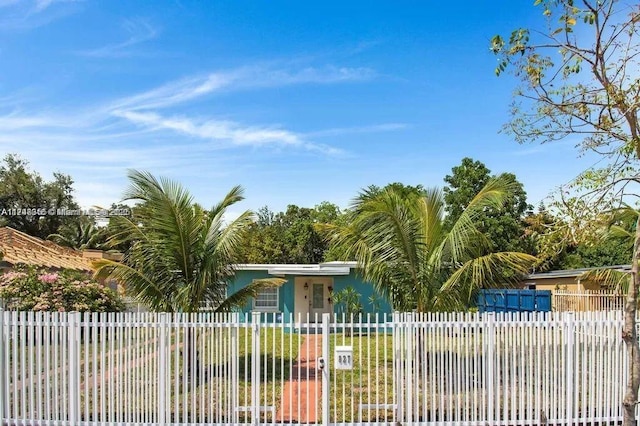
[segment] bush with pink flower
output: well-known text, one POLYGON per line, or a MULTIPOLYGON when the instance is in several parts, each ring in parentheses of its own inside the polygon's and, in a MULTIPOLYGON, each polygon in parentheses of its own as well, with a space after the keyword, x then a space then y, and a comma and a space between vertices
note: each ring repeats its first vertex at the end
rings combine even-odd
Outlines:
POLYGON ((5 309, 12 310, 97 312, 119 312, 124 310, 124 306, 118 295, 107 287, 98 283, 82 272, 67 270, 52 272, 31 267, 25 267, 6 272, 0 275, 0 299, 4 299, 5 309))

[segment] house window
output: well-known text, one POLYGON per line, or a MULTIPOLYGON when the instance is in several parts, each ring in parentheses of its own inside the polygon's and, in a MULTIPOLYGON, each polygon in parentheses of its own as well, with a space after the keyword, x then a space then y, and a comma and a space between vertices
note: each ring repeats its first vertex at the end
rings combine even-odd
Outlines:
POLYGON ((254 301, 253 309, 259 311, 274 311, 278 310, 278 290, 277 286, 272 288, 265 288, 259 291, 254 301))

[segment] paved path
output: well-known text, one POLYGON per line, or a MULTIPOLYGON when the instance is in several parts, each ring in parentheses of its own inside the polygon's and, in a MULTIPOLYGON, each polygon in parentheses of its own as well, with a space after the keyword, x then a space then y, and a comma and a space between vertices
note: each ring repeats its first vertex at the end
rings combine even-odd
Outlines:
POLYGON ((321 376, 316 361, 322 354, 322 335, 307 335, 300 346, 297 361, 293 364, 291 378, 285 383, 281 401, 276 414, 276 422, 291 423, 316 423, 321 415, 320 411, 321 385, 321 376))

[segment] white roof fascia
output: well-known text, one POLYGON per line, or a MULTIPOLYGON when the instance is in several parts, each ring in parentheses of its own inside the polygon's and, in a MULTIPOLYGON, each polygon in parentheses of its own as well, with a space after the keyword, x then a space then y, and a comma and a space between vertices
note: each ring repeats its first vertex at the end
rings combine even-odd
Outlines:
POLYGON ((349 275, 351 269, 347 267, 318 268, 284 268, 277 267, 268 269, 268 273, 272 275, 290 275, 323 276, 345 275, 349 275))

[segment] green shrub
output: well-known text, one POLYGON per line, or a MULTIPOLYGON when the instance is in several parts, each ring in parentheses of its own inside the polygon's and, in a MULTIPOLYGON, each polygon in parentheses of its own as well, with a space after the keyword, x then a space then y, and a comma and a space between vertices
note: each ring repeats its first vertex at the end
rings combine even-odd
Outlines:
POLYGON ((31 267, 24 267, 3 273, 0 277, 0 297, 5 303, 5 309, 25 311, 46 311, 109 312, 119 312, 124 310, 124 305, 118 295, 107 287, 91 279, 87 274, 72 270, 64 270, 53 272, 31 267))

